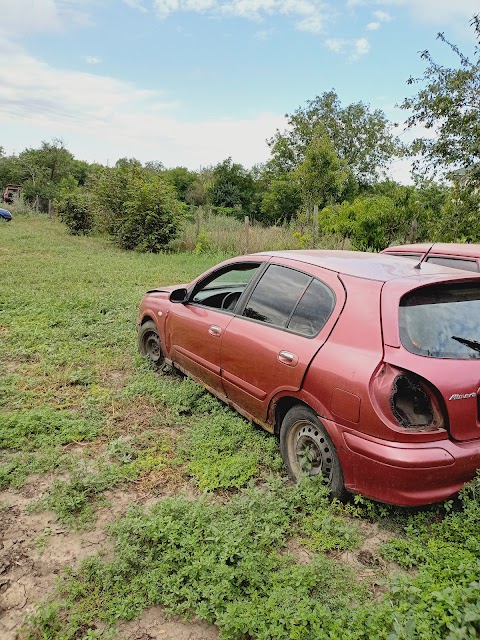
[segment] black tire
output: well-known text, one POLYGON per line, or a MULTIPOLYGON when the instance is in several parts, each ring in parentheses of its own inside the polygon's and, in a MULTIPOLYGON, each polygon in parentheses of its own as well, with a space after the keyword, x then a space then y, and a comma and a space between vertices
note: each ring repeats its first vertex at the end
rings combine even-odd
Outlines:
POLYGON ((159 371, 164 369, 166 365, 165 358, 160 339, 155 323, 152 321, 147 321, 139 328, 138 335, 138 349, 141 355, 145 358, 159 371))
POLYGON ((280 450, 290 478, 296 482, 304 475, 323 475, 333 497, 343 500, 347 495, 344 483, 343 474, 336 450, 331 439, 315 413, 308 407, 298 404, 288 411, 283 420, 280 431, 280 450))

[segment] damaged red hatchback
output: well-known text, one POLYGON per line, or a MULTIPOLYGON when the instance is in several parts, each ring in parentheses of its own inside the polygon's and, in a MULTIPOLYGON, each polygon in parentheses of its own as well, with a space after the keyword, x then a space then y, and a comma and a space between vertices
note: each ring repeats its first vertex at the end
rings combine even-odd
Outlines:
POLYGON ((480 466, 480 276, 425 263, 418 265, 398 257, 346 251, 287 251, 247 255, 222 262, 187 286, 162 288, 148 292, 142 301, 138 321, 139 351, 160 369, 168 363, 188 374, 246 417, 279 436, 281 452, 290 476, 295 480, 303 473, 325 475, 334 496, 341 497, 347 492, 359 493, 377 500, 398 505, 418 505, 441 501, 456 493, 480 466))

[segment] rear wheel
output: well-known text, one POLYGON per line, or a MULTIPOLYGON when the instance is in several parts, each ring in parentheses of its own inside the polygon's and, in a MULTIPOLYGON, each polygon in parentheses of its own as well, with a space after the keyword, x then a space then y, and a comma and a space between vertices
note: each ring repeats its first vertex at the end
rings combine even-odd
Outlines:
POLYGON ((283 420, 280 432, 280 447, 281 453, 291 479, 297 481, 304 475, 316 476, 321 474, 324 478, 333 497, 344 499, 347 494, 344 485, 343 474, 336 450, 327 432, 314 412, 309 407, 298 405, 288 411, 283 420))
POLYGON ((141 355, 147 359, 157 370, 161 370, 165 368, 165 358, 156 326, 153 321, 146 321, 140 328, 138 334, 138 348, 141 355))

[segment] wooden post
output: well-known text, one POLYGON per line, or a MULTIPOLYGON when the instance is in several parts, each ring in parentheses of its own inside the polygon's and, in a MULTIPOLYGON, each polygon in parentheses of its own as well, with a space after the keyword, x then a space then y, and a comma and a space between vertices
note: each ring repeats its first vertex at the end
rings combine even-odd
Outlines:
POLYGON ((318 204, 315 204, 313 208, 313 243, 314 249, 318 236, 318 204))
POLYGON ((196 239, 198 242, 198 238, 200 234, 201 229, 202 213, 202 208, 199 206, 197 209, 195 216, 196 220, 196 239))
POLYGON ((245 253, 247 253, 248 255, 249 249, 249 216, 245 216, 244 220, 245 228, 245 253))

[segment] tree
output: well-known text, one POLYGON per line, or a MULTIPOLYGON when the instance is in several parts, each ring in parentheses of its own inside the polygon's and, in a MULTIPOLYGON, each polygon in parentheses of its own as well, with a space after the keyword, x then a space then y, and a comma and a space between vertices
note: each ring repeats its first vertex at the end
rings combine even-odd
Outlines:
MULTIPOLYGON (((414 97, 404 99, 401 107, 412 112, 405 122, 409 128, 421 125, 431 130, 434 135, 430 138, 417 138, 412 145, 412 153, 421 155, 420 161, 416 161, 417 168, 424 161, 426 170, 430 170, 434 173, 440 169, 465 168, 477 184, 480 180, 480 48, 476 48, 477 59, 473 61, 461 52, 457 46, 449 41, 442 32, 437 37, 458 57, 458 68, 446 67, 436 62, 428 50, 421 52, 421 57, 429 64, 421 78, 409 78, 408 84, 425 84, 414 97)), ((477 14, 471 21, 476 38, 480 44, 480 18, 477 14)))
POLYGON ((249 211, 255 192, 255 186, 254 181, 250 173, 240 163, 233 163, 230 157, 214 167, 212 173, 212 179, 210 184, 207 189, 209 202, 215 206, 233 208, 237 208, 245 211, 249 211))
POLYGON ((349 180, 352 176, 345 160, 339 158, 332 142, 323 128, 320 125, 306 149, 303 160, 296 168, 294 173, 297 178, 304 207, 308 212, 313 210, 314 205, 321 207, 341 200, 348 187, 349 180))
POLYGON ((331 141, 338 156, 351 171, 360 184, 370 184, 375 182, 384 171, 392 157, 400 153, 401 147, 399 140, 392 135, 391 126, 383 112, 378 109, 371 111, 369 106, 361 102, 355 103, 343 108, 335 91, 329 91, 307 102, 306 107, 297 109, 293 114, 287 115, 289 127, 285 132, 278 131, 268 143, 271 148, 272 157, 270 163, 275 173, 282 174, 293 170, 304 160, 306 151, 320 125, 331 141))
POLYGON ((177 167, 164 170, 162 174, 166 181, 173 185, 177 193, 177 196, 180 200, 185 202, 187 194, 195 181, 196 181, 197 177, 195 173, 191 172, 185 167, 177 167))
POLYGON ((92 183, 92 199, 99 226, 104 228, 122 248, 153 252, 157 252, 165 249, 169 241, 175 237, 184 211, 184 205, 177 199, 174 187, 166 182, 160 174, 156 174, 142 168, 140 162, 128 161, 120 161, 115 168, 104 168, 95 178, 92 183))
POLYGON ((319 219, 320 228, 325 232, 337 234, 351 239, 354 248, 360 250, 380 250, 389 245, 398 232, 402 222, 394 203, 392 199, 386 196, 357 197, 352 203, 346 201, 341 204, 327 207, 320 212, 319 219))
POLYGON ((261 215, 261 219, 270 222, 280 222, 289 221, 294 218, 302 204, 302 200, 300 191, 300 187, 292 172, 278 179, 273 179, 268 190, 263 194, 260 207, 261 215))
POLYGON ((473 190, 467 186, 463 185, 455 185, 451 191, 442 208, 441 215, 431 220, 430 229, 431 239, 435 241, 450 242, 480 242, 480 194, 478 190, 473 190))
POLYGON ((64 146, 63 141, 54 138, 51 143, 43 141, 39 149, 28 148, 19 155, 18 160, 21 176, 20 180, 23 186, 23 195, 28 201, 38 203, 39 200, 53 200, 58 193, 60 182, 72 172, 74 160, 73 156, 64 146))
POLYGON ((94 224, 94 218, 90 200, 87 193, 82 189, 78 187, 64 191, 55 202, 55 208, 61 220, 65 223, 72 234, 75 235, 87 234, 92 231, 94 224))

